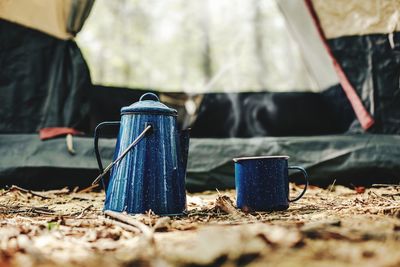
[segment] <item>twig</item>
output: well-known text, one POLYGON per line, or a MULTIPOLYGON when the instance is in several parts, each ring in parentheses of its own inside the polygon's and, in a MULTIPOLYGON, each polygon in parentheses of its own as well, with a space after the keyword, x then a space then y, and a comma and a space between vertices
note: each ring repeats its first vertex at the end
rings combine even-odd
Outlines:
POLYGON ((153 226, 153 218, 151 217, 155 216, 154 212, 150 209, 149 210, 145 212, 146 216, 148 217, 148 221, 149 225, 148 226, 152 228, 153 226))
POLYGON ((400 185, 398 184, 372 184, 372 187, 378 187, 376 188, 383 187, 400 187, 400 185))
POLYGON ((226 195, 219 195, 215 201, 215 208, 224 212, 231 215, 236 216, 241 216, 242 214, 235 208, 232 200, 226 195))
POLYGON ((391 194, 387 193, 388 194, 384 193, 383 192, 382 196, 387 197, 389 197, 400 196, 400 193, 395 193, 391 194))
POLYGON ((212 210, 206 209, 208 210, 192 210, 187 213, 188 218, 189 217, 196 216, 207 216, 212 215, 212 210))
POLYGON ((72 155, 75 155, 76 153, 76 152, 73 145, 73 138, 72 134, 67 134, 66 137, 66 143, 68 152, 72 155))
POLYGON ((390 215, 394 216, 398 218, 400 218, 400 206, 392 206, 390 207, 386 207, 380 211, 382 212, 382 213, 386 215, 390 215))
POLYGON ((91 204, 89 205, 83 209, 79 215, 78 214, 77 218, 82 218, 84 213, 86 213, 84 212, 88 210, 92 207, 94 206, 91 204))
POLYGON ((71 197, 70 200, 80 200, 87 201, 91 201, 95 198, 90 197, 78 196, 76 195, 77 193, 73 194, 70 194, 71 197))
POLYGON ((153 231, 155 231, 159 229, 163 229, 165 228, 169 229, 170 228, 171 218, 169 217, 162 217, 158 219, 155 223, 153 227, 153 231))
POLYGON ((0 193, 0 196, 2 196, 8 193, 10 190, 8 189, 9 190, 4 190, 4 191, 0 193))
POLYGON ((47 208, 36 207, 18 206, 12 206, 0 205, 0 207, 4 208, 5 209, 4 213, 10 213, 8 214, 15 213, 27 213, 32 212, 40 214, 50 215, 54 215, 54 211, 47 208))
POLYGON ((150 238, 154 237, 153 236, 153 230, 143 223, 135 219, 130 216, 125 214, 112 211, 108 210, 107 210, 103 212, 105 215, 129 225, 133 226, 137 228, 146 236, 150 238))
POLYGON ((136 233, 142 232, 139 229, 128 224, 122 223, 118 221, 106 218, 104 218, 104 222, 107 224, 118 226, 124 229, 125 230, 136 233))
POLYGON ((100 185, 99 184, 96 184, 92 185, 81 190, 76 193, 84 193, 92 191, 92 189, 96 188, 100 185))
POLYGON ((55 213, 55 212, 50 210, 50 212, 34 208, 32 210, 28 210, 27 212, 31 211, 39 214, 50 215, 54 215, 55 213))
POLYGON ((66 187, 65 187, 61 189, 51 190, 45 191, 47 195, 48 194, 61 195, 67 194, 71 191, 66 187))
POLYGON ((384 197, 380 195, 379 195, 373 191, 370 191, 370 192, 379 198, 384 199, 382 200, 388 201, 393 203, 394 201, 385 197, 384 197))
POLYGON ((319 229, 323 229, 329 226, 341 227, 341 220, 337 219, 328 219, 326 220, 321 220, 321 221, 305 223, 301 228, 302 231, 310 231, 319 229))
POLYGON ((336 182, 336 180, 335 178, 332 184, 331 183, 329 190, 328 189, 327 194, 330 194, 333 189, 334 186, 336 182))
POLYGON ((21 191, 22 192, 31 194, 31 195, 40 197, 46 199, 51 199, 52 197, 47 196, 35 191, 30 190, 19 187, 20 186, 13 185, 10 189, 10 191, 15 190, 21 191))

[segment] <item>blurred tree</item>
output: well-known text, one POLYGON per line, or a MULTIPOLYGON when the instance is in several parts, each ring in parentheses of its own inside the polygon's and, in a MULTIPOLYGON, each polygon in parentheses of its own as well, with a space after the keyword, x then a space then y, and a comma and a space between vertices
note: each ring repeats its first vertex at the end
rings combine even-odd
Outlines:
POLYGON ((202 63, 202 67, 206 81, 208 83, 211 79, 213 74, 212 67, 211 49, 210 44, 210 33, 209 12, 208 8, 209 2, 208 0, 205 0, 201 2, 201 9, 202 17, 201 15, 200 25, 199 25, 202 31, 203 35, 203 49, 202 53, 203 57, 202 63))
POLYGON ((121 0, 117 1, 97 0, 86 24, 77 39, 89 64, 94 83, 135 88, 153 88, 159 90, 196 92, 213 91, 260 91, 315 90, 302 62, 300 51, 288 32, 284 19, 273 0, 220 0, 216 1, 202 0, 170 0, 166 1, 150 0, 121 0))
POLYGON ((258 0, 253 0, 254 16, 253 20, 254 26, 253 24, 254 33, 255 57, 257 60, 258 67, 257 70, 257 79, 259 84, 262 88, 266 88, 266 84, 264 82, 265 77, 268 75, 268 67, 264 59, 264 39, 263 37, 265 29, 263 27, 263 18, 261 8, 261 2, 258 0))

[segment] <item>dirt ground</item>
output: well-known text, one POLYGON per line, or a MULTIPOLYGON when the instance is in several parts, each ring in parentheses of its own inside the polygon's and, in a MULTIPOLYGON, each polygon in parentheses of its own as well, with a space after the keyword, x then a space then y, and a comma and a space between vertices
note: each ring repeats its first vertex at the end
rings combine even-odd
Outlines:
MULTIPOLYGON (((102 210, 104 193, 62 189, 53 191, 35 192, 16 187, 0 191, 0 266, 98 266, 244 266, 400 266, 400 186, 377 185, 367 189, 360 187, 351 189, 340 186, 332 186, 327 189, 311 187, 300 201, 293 203, 287 211, 271 212, 245 213, 234 208, 235 191, 207 192, 188 195, 188 215, 180 217, 158 217, 151 213, 133 216, 125 215, 119 216, 112 213, 105 215, 102 210)), ((302 189, 291 185, 293 194, 302 189)))

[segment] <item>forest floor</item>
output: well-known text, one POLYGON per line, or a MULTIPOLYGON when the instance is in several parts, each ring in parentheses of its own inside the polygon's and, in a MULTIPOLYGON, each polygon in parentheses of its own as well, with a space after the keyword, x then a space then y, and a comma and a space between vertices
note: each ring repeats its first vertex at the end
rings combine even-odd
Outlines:
MULTIPOLYGON (((40 192, 28 190, 14 186, 6 190, 0 190, 0 266, 94 266, 99 267, 126 266, 264 266, 268 264, 274 266, 400 266, 400 186, 377 186, 370 188, 356 187, 352 189, 340 186, 331 186, 326 189, 311 186, 303 198, 289 207, 287 211, 246 213, 234 208, 235 191, 208 192, 188 194, 188 214, 181 217, 158 217, 150 212, 142 215, 104 214, 102 210, 105 193, 63 189, 40 192)), ((302 189, 292 184, 293 195, 302 189)))

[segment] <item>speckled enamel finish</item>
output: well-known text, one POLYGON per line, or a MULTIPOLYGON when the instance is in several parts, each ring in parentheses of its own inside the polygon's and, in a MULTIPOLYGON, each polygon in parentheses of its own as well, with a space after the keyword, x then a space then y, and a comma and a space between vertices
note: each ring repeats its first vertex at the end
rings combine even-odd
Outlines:
POLYGON ((124 108, 122 110, 121 125, 114 157, 117 158, 145 128, 148 124, 152 124, 152 132, 145 137, 116 165, 111 169, 110 180, 107 190, 104 210, 125 211, 132 214, 145 212, 151 209, 156 214, 163 215, 182 214, 186 208, 185 178, 186 172, 186 164, 189 138, 187 132, 183 132, 183 137, 178 133, 176 117, 173 113, 159 111, 158 104, 146 99, 149 109, 142 108, 147 104, 142 102, 139 110, 124 108), (158 110, 151 109, 156 105, 158 110))
POLYGON ((235 160, 235 179, 237 198, 237 207, 243 209, 255 211, 286 210, 289 206, 288 195, 289 191, 288 176, 288 157, 272 157, 270 158, 244 158, 240 160, 235 160))

